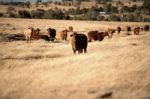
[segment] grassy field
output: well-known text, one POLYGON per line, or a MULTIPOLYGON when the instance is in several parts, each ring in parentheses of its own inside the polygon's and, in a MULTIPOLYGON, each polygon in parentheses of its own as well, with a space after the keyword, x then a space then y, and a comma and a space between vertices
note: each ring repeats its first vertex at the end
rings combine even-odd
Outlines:
MULTIPOLYGON (((126 31, 123 30, 119 36, 116 32, 111 39, 106 38, 101 42, 97 41, 89 43, 88 44, 87 54, 74 55, 72 51, 70 41, 61 41, 58 34, 57 35, 58 40, 54 43, 47 42, 43 40, 38 40, 28 44, 23 40, 19 41, 15 41, 7 42, 0 39, 0 99, 101 99, 105 97, 108 99, 150 99, 150 61, 150 32, 141 31, 139 36, 135 36, 132 31, 130 35, 126 35, 126 31)), ((57 33, 62 30, 69 26, 73 26, 75 31, 79 31, 86 34, 88 31, 93 30, 105 31, 108 28, 117 28, 115 27, 120 26, 125 30, 125 26, 129 25, 133 27, 139 26, 143 26, 150 23, 136 23, 108 22, 86 21, 76 21, 54 20, 23 19, 0 18, 0 33, 7 34, 22 34, 24 29, 28 26, 32 26, 35 28, 39 28, 42 30, 41 33, 46 34, 46 30, 48 27, 52 27, 56 29, 57 33)))

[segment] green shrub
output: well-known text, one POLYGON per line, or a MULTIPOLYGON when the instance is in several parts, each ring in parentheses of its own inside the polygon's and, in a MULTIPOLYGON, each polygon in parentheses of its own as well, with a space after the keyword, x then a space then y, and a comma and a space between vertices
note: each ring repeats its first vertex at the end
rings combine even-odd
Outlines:
POLYGON ((34 18, 40 18, 40 19, 44 17, 45 11, 46 10, 40 9, 35 10, 37 11, 33 10, 31 12, 31 17, 34 18))
POLYGON ((62 11, 58 9, 58 10, 55 11, 50 9, 51 10, 47 10, 44 15, 44 18, 49 19, 64 19, 65 15, 62 11))
POLYGON ((133 22, 134 20, 134 15, 133 14, 129 14, 126 16, 126 20, 130 22, 130 21, 133 22))
POLYGON ((19 10, 18 13, 20 15, 17 15, 21 18, 31 18, 31 15, 29 11, 23 10, 19 10))
POLYGON ((115 15, 111 15, 108 17, 108 21, 121 21, 120 17, 115 15))

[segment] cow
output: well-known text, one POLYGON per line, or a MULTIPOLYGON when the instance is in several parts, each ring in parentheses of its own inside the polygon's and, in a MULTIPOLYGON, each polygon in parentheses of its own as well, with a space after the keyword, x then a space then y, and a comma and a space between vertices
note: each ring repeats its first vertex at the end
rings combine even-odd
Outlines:
POLYGON ((109 39, 109 35, 108 32, 99 32, 98 35, 98 40, 101 41, 103 40, 105 36, 108 36, 109 39))
POLYGON ((69 30, 67 31, 72 32, 73 32, 73 27, 71 26, 69 26, 69 30))
POLYGON ((144 27, 144 31, 149 31, 150 27, 149 25, 145 25, 144 27))
POLYGON ((110 39, 115 32, 115 29, 112 29, 108 28, 107 32, 109 36, 110 39))
POLYGON ((131 32, 131 27, 129 26, 125 27, 127 28, 127 33, 131 32))
POLYGON ((90 31, 87 33, 88 37, 88 41, 91 42, 93 39, 94 41, 98 40, 98 31, 90 31))
POLYGON ((50 39, 51 43, 52 41, 53 43, 56 38, 56 30, 52 28, 48 28, 47 31, 48 31, 48 35, 50 39))
POLYGON ((31 43, 31 34, 33 30, 32 27, 29 26, 28 28, 24 30, 24 34, 26 38, 26 42, 29 43, 31 43))
POLYGON ((67 40, 67 34, 68 30, 66 29, 64 30, 59 33, 62 40, 67 40))
POLYGON ((102 41, 106 35, 107 36, 109 37, 109 36, 107 32, 102 32, 94 31, 90 31, 87 33, 88 37, 88 41, 91 42, 92 40, 96 41, 97 40, 102 41))
POLYGON ((138 27, 134 28, 133 32, 134 30, 134 35, 139 35, 140 29, 140 27, 138 27))
POLYGON ((41 31, 38 27, 35 31, 34 28, 32 28, 32 31, 31 36, 33 40, 38 40, 39 38, 39 32, 41 31))
POLYGON ((119 35, 121 31, 121 27, 118 26, 116 30, 117 30, 117 31, 119 35))
POLYGON ((80 34, 75 32, 69 36, 71 36, 71 43, 73 52, 75 55, 77 50, 79 54, 80 53, 83 53, 83 49, 85 54, 87 51, 87 47, 88 43, 87 36, 84 34, 80 34))

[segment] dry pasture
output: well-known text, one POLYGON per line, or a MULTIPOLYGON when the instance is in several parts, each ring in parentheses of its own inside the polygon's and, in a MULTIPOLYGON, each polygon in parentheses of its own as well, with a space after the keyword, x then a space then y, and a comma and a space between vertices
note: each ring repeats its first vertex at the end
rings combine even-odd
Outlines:
MULTIPOLYGON (((102 42, 96 41, 88 44, 87 54, 74 55, 72 51, 71 46, 69 41, 63 41, 59 40, 59 42, 52 43, 41 40, 34 41, 28 45, 24 40, 18 41, 14 41, 8 42, 4 41, 0 41, 0 99, 101 99, 105 98, 110 99, 150 99, 150 51, 150 32, 140 32, 140 35, 126 35, 126 31, 122 31, 120 35, 114 34, 111 39, 105 38, 102 42)), ((143 26, 150 23, 130 23, 114 22, 80 21, 51 20, 26 19, 22 19, 0 18, 0 33, 7 34, 18 34, 22 33, 24 28, 28 26, 32 26, 36 28, 40 28, 42 33, 45 34, 48 27, 52 27, 59 31, 73 25, 75 31, 79 31, 86 34, 90 30, 97 30, 104 31, 108 28, 114 28, 118 26, 123 26, 129 25, 133 27, 138 26, 143 26)), ((59 38, 59 35, 56 36, 59 38)))

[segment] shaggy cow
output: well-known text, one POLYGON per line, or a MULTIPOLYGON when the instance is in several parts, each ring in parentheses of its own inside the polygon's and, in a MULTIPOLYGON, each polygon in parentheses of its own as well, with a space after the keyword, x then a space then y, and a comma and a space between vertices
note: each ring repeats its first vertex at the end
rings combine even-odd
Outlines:
POLYGON ((119 35, 121 31, 121 27, 118 26, 116 30, 117 30, 117 31, 119 35))
POLYGON ((144 27, 144 31, 149 31, 150 27, 149 25, 145 25, 144 27))
POLYGON ((60 36, 62 40, 67 40, 67 34, 68 30, 66 29, 60 32, 60 36))
POLYGON ((135 35, 139 35, 140 29, 140 27, 136 27, 135 29, 134 27, 134 33, 135 35))
POLYGON ((48 31, 48 35, 50 39, 51 43, 52 41, 53 43, 56 38, 56 30, 52 28, 48 28, 47 31, 48 31))
POLYGON ((101 32, 95 31, 91 31, 87 33, 88 37, 88 41, 91 42, 92 40, 96 41, 97 40, 102 41, 106 35, 107 36, 109 37, 108 33, 106 32, 101 32))
POLYGON ((83 53, 83 49, 85 54, 87 52, 86 48, 87 50, 88 41, 87 40, 87 36, 84 34, 79 34, 75 32, 70 36, 72 37, 71 40, 72 48, 75 55, 77 50, 79 54, 80 53, 83 53))
POLYGON ((24 34, 26 38, 26 42, 29 43, 27 42, 31 42, 31 39, 32 27, 28 27, 28 28, 24 30, 24 34))
POLYGON ((112 29, 108 28, 107 32, 109 36, 110 39, 115 32, 115 29, 112 29))

